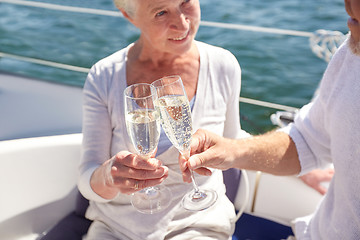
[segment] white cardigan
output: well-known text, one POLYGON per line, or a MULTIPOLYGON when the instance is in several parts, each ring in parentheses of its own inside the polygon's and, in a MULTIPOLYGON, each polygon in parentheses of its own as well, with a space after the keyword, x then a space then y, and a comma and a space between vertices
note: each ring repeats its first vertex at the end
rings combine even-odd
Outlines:
POLYGON ((334 55, 325 72, 321 83, 318 97, 311 103, 303 107, 296 118, 295 123, 286 129, 295 142, 298 151, 301 164, 301 175, 315 168, 322 168, 333 161, 335 173, 327 193, 314 215, 297 220, 295 233, 298 240, 307 239, 319 240, 360 239, 360 57, 353 54, 349 49, 347 40, 334 55))
MULTIPOLYGON (((186 212, 180 205, 180 201, 184 194, 191 189, 191 184, 184 184, 178 164, 178 151, 173 147, 156 157, 169 167, 169 176, 163 183, 171 189, 173 196, 172 204, 167 210, 157 214, 149 215, 139 213, 130 205, 130 196, 122 194, 111 201, 102 198, 92 191, 89 183, 91 175, 98 166, 121 150, 135 151, 129 139, 125 125, 123 103, 123 91, 126 86, 126 61, 128 50, 133 45, 129 46, 100 61, 94 65, 89 73, 84 87, 83 130, 84 137, 82 158, 80 166, 80 175, 78 186, 82 194, 90 200, 90 206, 86 214, 88 218, 103 221, 115 231, 117 236, 123 239, 141 240, 150 239, 163 239, 169 232, 175 232, 190 226, 201 230, 219 233, 219 239, 229 238, 234 230, 234 210, 232 205, 225 195, 225 189, 222 179, 222 172, 216 169, 211 177, 196 176, 199 185, 205 188, 211 188, 217 191, 219 198, 215 206, 205 211, 199 212, 186 212)), ((239 109, 239 100, 241 80, 241 72, 240 67, 236 59, 229 51, 200 42, 196 42, 200 55, 200 67, 196 97, 192 113, 193 127, 194 131, 201 127, 230 138, 237 138, 247 134, 240 130, 239 109)))

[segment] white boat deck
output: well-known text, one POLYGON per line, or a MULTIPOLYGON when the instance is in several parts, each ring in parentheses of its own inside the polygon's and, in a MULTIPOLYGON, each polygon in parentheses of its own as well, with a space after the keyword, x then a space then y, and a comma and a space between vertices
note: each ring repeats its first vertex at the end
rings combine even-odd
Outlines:
MULTIPOLYGON (((80 157, 80 153, 82 134, 68 134, 81 132, 82 116, 82 88, 56 84, 12 74, 0 72, 0 187, 3 191, 4 198, 0 198, 0 232, 3 239, 30 240, 35 240, 54 225, 68 213, 74 210, 76 194, 77 167, 80 157)), ((292 219, 309 214, 314 211, 322 196, 294 176, 286 177, 280 177, 248 171, 249 185, 245 186, 247 181, 241 180, 239 190, 234 204, 237 210, 245 208, 245 212, 281 223, 289 226, 292 219), (249 201, 246 201, 245 189, 249 190, 249 201)))
POLYGON ((74 133, 80 133, 82 121, 82 88, 51 83, 5 72, 0 72, 0 141, 3 140, 32 137, 74 133))

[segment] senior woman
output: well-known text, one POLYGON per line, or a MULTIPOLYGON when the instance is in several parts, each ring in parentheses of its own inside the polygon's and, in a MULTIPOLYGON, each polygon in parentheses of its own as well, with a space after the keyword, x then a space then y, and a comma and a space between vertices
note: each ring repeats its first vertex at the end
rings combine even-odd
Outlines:
POLYGON ((91 202, 85 216, 93 221, 86 238, 95 240, 118 239, 126 240, 163 239, 230 239, 234 229, 234 220, 235 215, 233 206, 226 196, 221 171, 217 170, 210 177, 196 176, 200 187, 210 188, 216 191, 219 197, 216 203, 208 210, 196 212, 187 211, 181 207, 181 198, 192 188, 191 184, 184 183, 178 163, 178 152, 171 144, 164 134, 161 135, 156 158, 148 161, 135 154, 125 127, 123 100, 123 91, 127 86, 138 83, 151 83, 155 80, 167 75, 181 75, 187 95, 192 105, 193 128, 196 130, 201 127, 230 138, 237 138, 247 134, 240 129, 238 99, 240 92, 241 71, 237 60, 229 51, 194 40, 200 21, 200 7, 199 0, 113 0, 126 19, 141 31, 139 39, 135 42, 96 63, 89 72, 84 88, 83 127, 83 143, 78 186, 81 192, 91 202), (143 188, 161 183, 172 191, 172 200, 169 207, 156 214, 142 214, 132 207, 130 202, 131 194, 143 188), (114 180, 110 182, 109 173, 114 180), (110 172, 108 167, 113 166, 110 172))

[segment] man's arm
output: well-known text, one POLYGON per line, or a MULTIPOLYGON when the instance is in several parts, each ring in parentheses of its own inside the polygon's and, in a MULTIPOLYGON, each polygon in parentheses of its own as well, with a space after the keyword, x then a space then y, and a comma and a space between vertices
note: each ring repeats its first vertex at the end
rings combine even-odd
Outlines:
POLYGON ((205 168, 215 168, 225 170, 231 168, 235 168, 261 171, 277 175, 292 175, 300 173, 300 164, 295 144, 291 138, 286 133, 280 132, 271 132, 263 135, 237 140, 224 138, 205 130, 200 129, 194 134, 191 146, 191 156, 187 162, 185 159, 180 159, 180 164, 181 168, 184 173, 184 180, 188 181, 187 167, 196 171, 200 174, 208 175, 210 170, 205 168))

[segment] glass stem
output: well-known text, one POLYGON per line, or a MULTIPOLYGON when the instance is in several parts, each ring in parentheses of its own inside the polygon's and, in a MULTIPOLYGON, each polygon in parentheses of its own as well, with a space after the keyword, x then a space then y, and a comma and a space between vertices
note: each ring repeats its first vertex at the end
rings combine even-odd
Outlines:
MULTIPOLYGON (((194 190, 195 195, 196 194, 199 194, 200 192, 199 188, 195 179, 193 170, 190 170, 192 182, 194 190)), ((182 151, 179 152, 187 159, 189 159, 190 155, 190 149, 186 149, 182 151)))
POLYGON ((190 170, 192 182, 195 194, 196 193, 200 192, 199 191, 199 189, 194 176, 193 170, 190 170))

